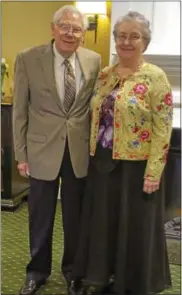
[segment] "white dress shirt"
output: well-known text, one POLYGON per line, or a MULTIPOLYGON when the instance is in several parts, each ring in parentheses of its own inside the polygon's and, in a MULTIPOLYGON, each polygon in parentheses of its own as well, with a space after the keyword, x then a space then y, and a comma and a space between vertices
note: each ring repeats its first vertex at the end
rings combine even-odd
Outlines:
MULTIPOLYGON (((62 103, 63 103, 64 99, 64 92, 65 94, 64 85, 64 73, 65 67, 64 62, 65 58, 58 52, 55 46, 55 43, 53 43, 54 61, 54 70, 56 83, 58 94, 62 103)), ((76 96, 83 84, 84 79, 83 76, 80 66, 79 61, 75 53, 73 55, 68 58, 73 69, 76 81, 76 96)))

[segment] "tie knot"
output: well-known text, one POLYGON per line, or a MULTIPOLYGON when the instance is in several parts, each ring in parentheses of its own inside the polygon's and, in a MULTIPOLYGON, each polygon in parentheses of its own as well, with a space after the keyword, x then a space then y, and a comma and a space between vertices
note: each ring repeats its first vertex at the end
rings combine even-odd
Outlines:
POLYGON ((65 67, 65 71, 74 78, 74 73, 73 68, 69 60, 67 59, 65 59, 64 62, 65 67))
POLYGON ((70 67, 71 65, 69 60, 67 59, 64 60, 64 64, 66 67, 70 67))

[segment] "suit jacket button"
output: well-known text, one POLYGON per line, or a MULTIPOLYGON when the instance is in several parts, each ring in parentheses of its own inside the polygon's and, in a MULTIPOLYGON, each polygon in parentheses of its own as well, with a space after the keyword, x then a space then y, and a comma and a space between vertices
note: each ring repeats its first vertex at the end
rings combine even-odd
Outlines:
POLYGON ((61 139, 64 140, 65 140, 65 137, 62 136, 61 139))

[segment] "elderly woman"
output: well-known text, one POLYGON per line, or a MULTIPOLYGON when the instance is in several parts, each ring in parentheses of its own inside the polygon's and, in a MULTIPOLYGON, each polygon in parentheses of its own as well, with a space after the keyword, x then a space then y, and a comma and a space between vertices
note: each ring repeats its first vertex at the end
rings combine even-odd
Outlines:
POLYGON ((119 295, 128 294, 140 295, 155 294, 171 286, 170 275, 164 230, 164 197, 160 183, 166 161, 172 128, 172 102, 171 87, 163 70, 156 66, 146 62, 142 56, 150 42, 151 36, 148 20, 142 15, 136 12, 129 12, 116 23, 113 31, 119 61, 116 65, 105 68, 100 73, 95 91, 91 101, 91 116, 90 163, 83 207, 82 224, 79 248, 75 263, 73 278, 83 278, 85 284, 96 287, 98 294, 115 294, 119 295), (112 286, 113 293, 109 293, 109 285, 112 286))

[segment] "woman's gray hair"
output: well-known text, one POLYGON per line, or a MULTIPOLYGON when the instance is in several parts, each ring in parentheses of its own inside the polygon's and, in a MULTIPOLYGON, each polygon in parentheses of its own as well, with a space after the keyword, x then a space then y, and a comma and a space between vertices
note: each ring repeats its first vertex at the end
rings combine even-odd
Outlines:
POLYGON ((143 38, 147 41, 147 47, 151 40, 151 36, 150 23, 146 17, 138 12, 134 11, 129 11, 127 14, 119 18, 116 23, 115 22, 113 33, 115 39, 117 35, 117 30, 119 25, 123 22, 126 21, 133 21, 133 20, 139 23, 141 26, 143 38))
POLYGON ((64 14, 64 13, 69 12, 74 13, 80 16, 81 19, 83 24, 84 29, 85 31, 88 27, 88 23, 87 19, 84 14, 81 13, 75 6, 71 5, 66 5, 62 7, 54 13, 52 22, 55 24, 58 24, 59 23, 61 19, 64 14))

